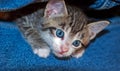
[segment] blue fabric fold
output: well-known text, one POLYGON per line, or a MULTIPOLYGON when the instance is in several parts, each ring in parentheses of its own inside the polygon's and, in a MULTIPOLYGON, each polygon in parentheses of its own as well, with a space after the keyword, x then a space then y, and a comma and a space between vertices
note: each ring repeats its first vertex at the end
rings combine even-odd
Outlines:
POLYGON ((35 0, 0 0, 0 11, 10 11, 15 10, 19 8, 23 7, 33 2, 35 0))
POLYGON ((109 9, 115 6, 120 5, 120 0, 96 0, 95 3, 90 6, 90 8, 92 8, 98 10, 109 9))

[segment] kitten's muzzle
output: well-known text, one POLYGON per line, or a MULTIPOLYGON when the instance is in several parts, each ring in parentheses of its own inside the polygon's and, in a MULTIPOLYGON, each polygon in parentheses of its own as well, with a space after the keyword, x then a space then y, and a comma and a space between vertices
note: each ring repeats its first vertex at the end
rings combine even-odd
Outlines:
POLYGON ((68 52, 69 48, 66 46, 62 46, 60 47, 61 51, 60 50, 59 54, 63 54, 67 52, 68 52))

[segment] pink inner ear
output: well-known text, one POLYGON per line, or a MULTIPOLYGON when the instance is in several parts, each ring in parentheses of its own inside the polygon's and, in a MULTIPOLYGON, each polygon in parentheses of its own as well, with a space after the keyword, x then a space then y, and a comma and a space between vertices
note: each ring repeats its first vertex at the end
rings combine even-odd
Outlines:
POLYGON ((50 16, 58 14, 59 14, 63 11, 61 11, 62 7, 60 3, 56 3, 52 5, 50 5, 49 3, 48 8, 46 11, 46 16, 50 16))
POLYGON ((57 14, 57 10, 53 9, 48 10, 46 12, 46 16, 48 17, 53 14, 57 14))
POLYGON ((45 15, 47 17, 49 17, 62 14, 66 12, 65 11, 64 2, 60 0, 51 0, 47 5, 45 15))

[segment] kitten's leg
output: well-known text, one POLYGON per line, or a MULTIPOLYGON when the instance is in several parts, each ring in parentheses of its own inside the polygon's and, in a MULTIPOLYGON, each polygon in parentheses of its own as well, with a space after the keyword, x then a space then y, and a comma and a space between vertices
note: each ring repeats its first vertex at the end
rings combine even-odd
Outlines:
POLYGON ((50 49, 48 45, 41 39, 39 35, 35 30, 31 29, 28 30, 24 33, 26 38, 27 38, 28 41, 31 45, 34 53, 41 57, 46 58, 48 57, 50 53, 50 49))

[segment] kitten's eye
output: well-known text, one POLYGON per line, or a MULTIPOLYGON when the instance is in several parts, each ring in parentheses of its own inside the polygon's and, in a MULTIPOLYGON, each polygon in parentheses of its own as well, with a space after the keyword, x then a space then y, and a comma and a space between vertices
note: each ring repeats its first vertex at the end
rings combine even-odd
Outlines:
POLYGON ((64 37, 64 33, 61 29, 57 29, 56 32, 56 36, 60 38, 63 38, 64 37))
POLYGON ((80 45, 80 41, 79 40, 75 40, 72 44, 73 45, 76 47, 78 47, 80 45))

